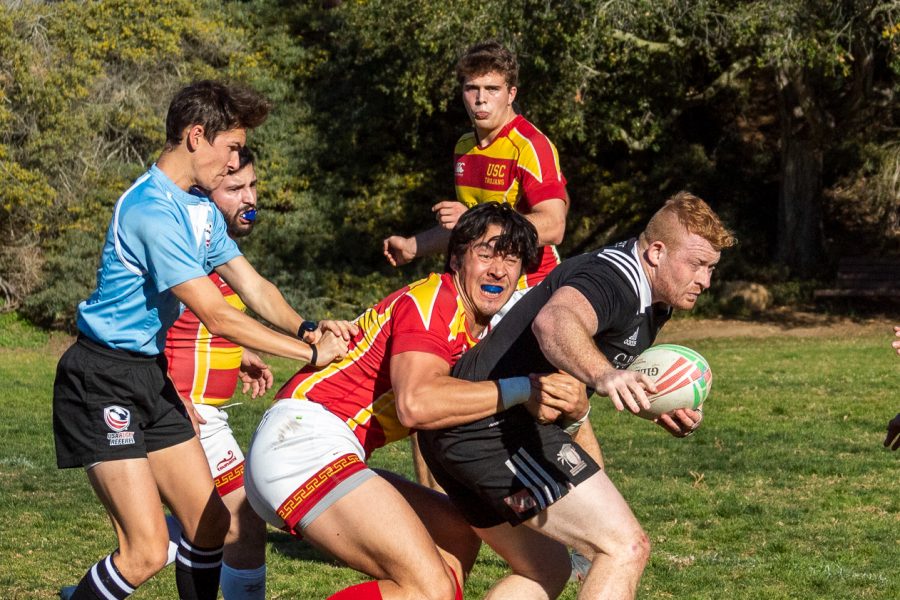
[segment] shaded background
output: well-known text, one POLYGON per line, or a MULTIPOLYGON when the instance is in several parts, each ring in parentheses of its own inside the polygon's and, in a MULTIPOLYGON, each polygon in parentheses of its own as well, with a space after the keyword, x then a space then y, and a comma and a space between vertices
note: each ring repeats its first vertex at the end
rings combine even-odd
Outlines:
MULTIPOLYGON (((397 0, 296 2, 268 0, 225 3, 191 0, 158 3, 19 1, 0 4, 0 304, 43 326, 72 328, 75 305, 90 292, 105 231, 115 200, 157 156, 164 142, 164 118, 169 99, 179 87, 198 78, 221 78, 251 84, 277 103, 272 117, 249 139, 259 156, 261 212, 256 234, 241 244, 253 264, 283 289, 302 315, 352 317, 387 292, 440 265, 436 258, 393 271, 381 257, 381 239, 392 233, 412 233, 432 224, 430 205, 453 195, 452 148, 467 124, 453 72, 456 59, 472 42, 496 37, 518 53, 521 67, 518 101, 521 111, 557 144, 572 203, 562 255, 572 255, 634 233, 667 196, 686 188, 706 199, 736 231, 741 245, 724 255, 719 278, 765 283, 779 304, 808 302, 812 288, 828 284, 840 255, 896 255, 900 249, 900 147, 897 96, 900 68, 900 2, 670 0, 666 1, 397 0)), ((715 289, 699 312, 715 312, 715 289)))

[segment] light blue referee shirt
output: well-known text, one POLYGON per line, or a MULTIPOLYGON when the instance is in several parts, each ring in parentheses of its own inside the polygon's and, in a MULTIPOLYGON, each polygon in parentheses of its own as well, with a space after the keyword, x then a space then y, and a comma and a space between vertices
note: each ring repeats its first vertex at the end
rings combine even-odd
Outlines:
POLYGON ((223 216, 207 197, 184 192, 155 165, 131 186, 117 201, 106 238, 97 275, 97 287, 87 300, 79 304, 77 324, 80 332, 92 340, 109 347, 150 355, 161 353, 164 348, 167 330, 180 315, 183 306, 169 288, 192 279, 207 276, 214 268, 241 254, 235 242, 228 236, 223 216))

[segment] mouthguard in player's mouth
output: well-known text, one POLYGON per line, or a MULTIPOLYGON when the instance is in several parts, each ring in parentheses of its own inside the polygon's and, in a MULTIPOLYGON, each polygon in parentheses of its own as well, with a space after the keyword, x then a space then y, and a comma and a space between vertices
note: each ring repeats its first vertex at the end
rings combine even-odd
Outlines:
POLYGON ((498 294, 503 291, 503 287, 495 285, 488 285, 486 284, 481 286, 482 290, 488 293, 494 294, 498 294))
POLYGON ((255 222, 257 213, 256 209, 251 209, 241 213, 240 217, 250 222, 255 222))

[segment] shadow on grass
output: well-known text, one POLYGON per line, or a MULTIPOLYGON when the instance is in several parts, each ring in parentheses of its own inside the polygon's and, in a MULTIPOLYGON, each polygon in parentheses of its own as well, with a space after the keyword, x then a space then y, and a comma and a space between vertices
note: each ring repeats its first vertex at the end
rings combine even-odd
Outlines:
POLYGON ((268 540, 274 550, 284 557, 339 566, 343 566, 342 564, 319 550, 304 540, 300 539, 283 532, 269 531, 268 536, 268 540))
POLYGON ((820 327, 824 328, 850 324, 864 325, 876 322, 895 324, 900 317, 900 299, 851 299, 829 299, 797 307, 780 306, 757 312, 746 310, 723 310, 714 316, 685 313, 677 313, 672 322, 689 323, 706 320, 720 323, 722 319, 734 322, 768 326, 784 330, 799 328, 820 327))

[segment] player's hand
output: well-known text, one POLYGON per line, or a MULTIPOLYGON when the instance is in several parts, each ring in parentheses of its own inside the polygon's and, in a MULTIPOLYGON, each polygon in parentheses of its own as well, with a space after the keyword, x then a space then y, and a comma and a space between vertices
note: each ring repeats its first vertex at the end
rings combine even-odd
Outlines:
POLYGON ((435 215, 436 220, 439 226, 452 231, 462 214, 468 210, 466 206, 460 202, 456 201, 440 201, 432 207, 432 211, 435 215))
POLYGON ((538 401, 541 392, 533 390, 532 397, 524 405, 527 410, 538 423, 543 424, 554 423, 561 415, 560 411, 538 401))
POLYGON ((346 356, 348 349, 348 342, 340 336, 334 334, 330 331, 326 331, 316 344, 317 356, 316 363, 311 366, 324 366, 334 361, 338 361, 342 359, 346 356))
POLYGON ((304 341, 318 344, 319 341, 326 332, 330 332, 335 335, 349 342, 358 332, 358 327, 355 323, 343 320, 323 320, 318 322, 318 329, 308 334, 304 341))
POLYGON ((388 261, 392 266, 397 267, 408 263, 416 257, 417 245, 415 237, 391 236, 383 241, 383 253, 388 261))
POLYGON ((650 410, 650 404, 646 392, 655 393, 657 390, 652 380, 646 375, 637 371, 622 370, 611 368, 601 375, 595 385, 596 393, 609 397, 617 410, 621 411, 627 406, 630 411, 636 414, 641 409, 650 410))
POLYGON ((900 414, 897 414, 888 424, 887 435, 884 441, 884 446, 893 450, 900 448, 900 414))
POLYGON ((565 372, 545 374, 533 374, 529 376, 533 391, 537 392, 537 400, 541 405, 553 409, 566 418, 573 421, 580 419, 587 414, 590 405, 586 391, 586 387, 582 382, 565 372))
POLYGON ((895 350, 898 355, 900 355, 900 326, 894 326, 895 335, 898 339, 892 342, 892 346, 895 350))
POLYGON ((653 421, 655 422, 674 436, 681 438, 691 436, 699 427, 703 418, 702 406, 696 410, 686 409, 678 409, 662 415, 653 421))
POLYGON ((239 378, 242 383, 242 393, 246 395, 249 391, 252 399, 254 399, 263 395, 272 387, 274 380, 273 375, 269 367, 259 356, 252 352, 245 349, 242 356, 241 364, 239 370, 239 378))
POLYGON ((185 407, 186 413, 191 422, 192 428, 199 439, 200 433, 200 425, 207 422, 196 410, 193 403, 188 399, 181 397, 182 402, 185 407))

